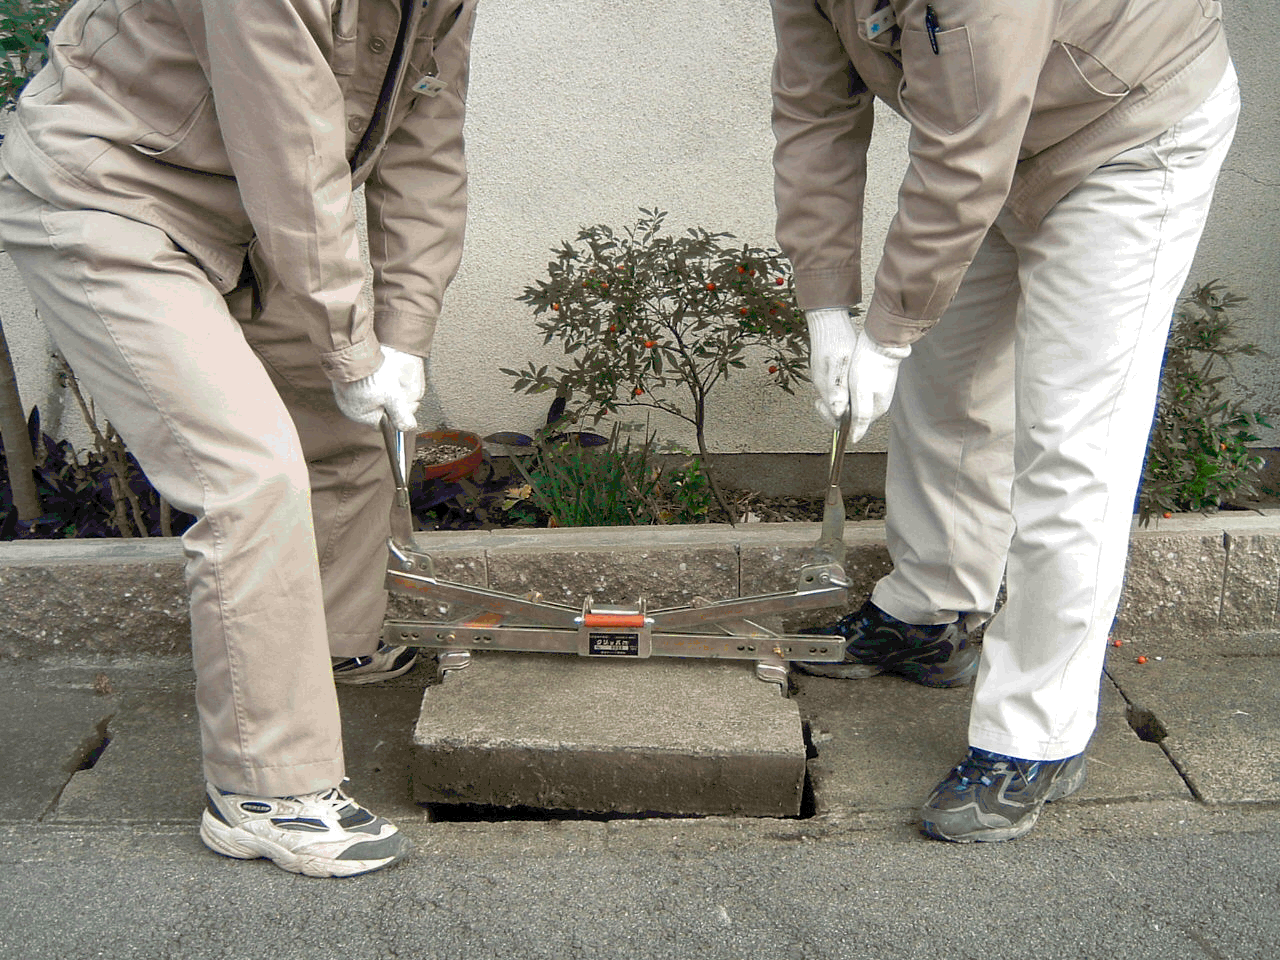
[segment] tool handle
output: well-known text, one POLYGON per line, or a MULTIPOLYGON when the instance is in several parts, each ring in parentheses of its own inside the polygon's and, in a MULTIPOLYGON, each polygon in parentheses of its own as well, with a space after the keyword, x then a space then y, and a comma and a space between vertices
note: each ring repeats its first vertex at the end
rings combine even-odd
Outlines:
POLYGON ((851 426, 851 413, 847 409, 833 433, 828 485, 824 506, 822 526, 816 552, 824 559, 843 565, 845 551, 843 537, 846 515, 840 481, 845 451, 851 426))
POLYGON ((414 545, 413 534, 413 522, 409 496, 408 482, 409 468, 406 435, 394 427, 387 417, 383 416, 380 423, 386 445, 396 489, 390 516, 390 534, 393 544, 404 550, 412 551, 414 545))
POLYGON ((828 488, 838 488, 840 483, 844 454, 851 428, 851 411, 846 409, 838 426, 834 429, 833 435, 828 488))

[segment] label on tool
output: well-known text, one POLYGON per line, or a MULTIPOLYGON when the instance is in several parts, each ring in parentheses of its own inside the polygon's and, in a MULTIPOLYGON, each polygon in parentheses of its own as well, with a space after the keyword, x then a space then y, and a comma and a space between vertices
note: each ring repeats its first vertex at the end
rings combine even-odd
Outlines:
POLYGON ((636 633, 590 631, 588 635, 588 656, 607 656, 640 657, 640 635, 636 633))

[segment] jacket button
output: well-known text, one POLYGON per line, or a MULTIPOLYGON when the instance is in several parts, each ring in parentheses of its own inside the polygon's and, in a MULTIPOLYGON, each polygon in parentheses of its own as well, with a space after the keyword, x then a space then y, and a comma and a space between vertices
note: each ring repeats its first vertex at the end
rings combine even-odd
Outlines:
POLYGON ((382 53, 386 48, 386 41, 379 37, 372 37, 368 43, 368 48, 374 53, 382 53))

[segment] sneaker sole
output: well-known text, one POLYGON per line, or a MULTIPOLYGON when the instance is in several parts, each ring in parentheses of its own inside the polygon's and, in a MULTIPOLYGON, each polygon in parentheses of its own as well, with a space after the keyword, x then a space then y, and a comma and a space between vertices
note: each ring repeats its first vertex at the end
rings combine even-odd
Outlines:
POLYGON ((830 662, 792 661, 790 665, 800 672, 806 674, 821 677, 840 679, 865 679, 885 673, 884 668, 868 664, 830 662))
POLYGON ((940 688, 958 687, 971 683, 976 676, 981 650, 971 646, 953 656, 947 664, 948 674, 937 678, 922 677, 913 671, 929 670, 927 666, 916 664, 904 664, 885 666, 857 663, 832 663, 801 661, 792 661, 791 665, 802 673, 815 676, 838 679, 864 679, 885 674, 895 675, 927 687, 940 688))
POLYGON ((355 876, 378 870, 402 859, 412 852, 412 843, 401 834, 402 847, 394 856, 373 860, 343 860, 298 854, 265 838, 228 826, 206 812, 202 817, 200 831, 201 840, 211 851, 230 858, 243 860, 268 859, 286 871, 311 877, 322 878, 355 876))
POLYGON ((391 670, 374 673, 349 675, 338 673, 334 673, 334 683, 346 685, 363 685, 382 682, 403 675, 412 669, 418 663, 418 657, 415 653, 404 665, 391 670))
POLYGON ((1018 823, 1005 826, 980 826, 962 833, 952 832, 944 826, 940 826, 938 822, 922 819, 921 827, 924 832, 936 839, 957 843, 996 842, 1016 839, 1030 832, 1036 824, 1045 804, 1067 797, 1081 788, 1086 778, 1087 762, 1083 762, 1070 775, 1052 784, 1042 803, 1018 823))

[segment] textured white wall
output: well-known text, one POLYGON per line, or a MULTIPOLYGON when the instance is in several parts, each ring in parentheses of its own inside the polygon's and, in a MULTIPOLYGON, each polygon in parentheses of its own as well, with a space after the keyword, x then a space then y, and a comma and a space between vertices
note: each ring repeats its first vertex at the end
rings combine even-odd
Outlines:
MULTIPOLYGON (((547 399, 517 397, 497 367, 560 359, 542 345, 529 309, 515 300, 525 285, 542 276, 552 247, 590 223, 630 224, 641 206, 665 208, 672 229, 697 224, 767 246, 774 244, 768 85, 773 43, 768 5, 760 0, 723 0, 715 4, 674 4, 666 0, 523 0, 517 3, 482 2, 476 29, 468 131, 472 207, 463 268, 449 295, 431 363, 431 387, 419 419, 426 427, 442 423, 479 432, 534 429, 544 416, 547 399)), ((1222 277, 1251 300, 1246 334, 1272 355, 1240 366, 1249 405, 1273 412, 1280 406, 1280 336, 1273 321, 1280 313, 1280 178, 1275 159, 1280 70, 1270 52, 1280 45, 1280 24, 1269 14, 1275 0, 1227 0, 1227 18, 1242 84, 1246 112, 1191 279, 1222 277)), ((715 452, 820 452, 829 442, 805 395, 789 399, 748 370, 714 394, 707 439, 715 452)), ((26 404, 39 402, 48 419, 58 408, 49 394, 48 348, 7 258, 0 257, 0 315, 21 368, 20 385, 26 404)), ((873 157, 865 263, 867 289, 892 210, 904 152, 905 126, 892 114, 881 112, 873 157)), ((672 419, 654 419, 660 438, 692 445, 691 432, 672 419)), ((859 449, 884 449, 884 429, 875 429, 859 449)), ((69 425, 79 416, 68 406, 69 425)))
MULTIPOLYGON (((482 6, 476 28, 468 133, 472 200, 467 251, 436 340, 430 376, 440 419, 479 432, 533 429, 545 415, 548 399, 516 397, 498 366, 522 367, 526 358, 555 364, 564 354, 543 346, 530 309, 514 300, 524 286, 543 276, 553 246, 591 224, 629 225, 641 206, 669 210, 667 225, 675 232, 696 224, 763 245, 774 245, 769 90, 773 37, 768 5, 757 0, 735 0, 713 4, 673 4, 664 0, 603 0, 590 4, 553 0, 546 2, 482 6)), ((821 450, 830 442, 805 398, 790 398, 767 383, 762 370, 748 370, 712 392, 707 441, 716 452, 821 450)), ((897 181, 887 175, 871 197, 877 226, 867 232, 874 249, 891 213, 897 181)), ((890 113, 875 168, 892 171, 903 148, 903 124, 890 113)), ((692 432, 676 419, 657 413, 652 423, 661 438, 693 445, 692 432)))
MULTIPOLYGON (((1248 408, 1269 414, 1272 423, 1280 427, 1280 283, 1280 161, 1276 160, 1280 125, 1280 62, 1274 53, 1280 45, 1280 22, 1276 17, 1276 0, 1224 0, 1224 18, 1241 86, 1242 113, 1236 137, 1221 174, 1214 203, 1190 277, 1195 283, 1221 277, 1233 291, 1250 299, 1238 311, 1242 319, 1241 336, 1263 347, 1263 355, 1242 359, 1235 365, 1240 384, 1237 394, 1248 408)), ((1262 432, 1264 445, 1280 447, 1280 428, 1262 432)))

